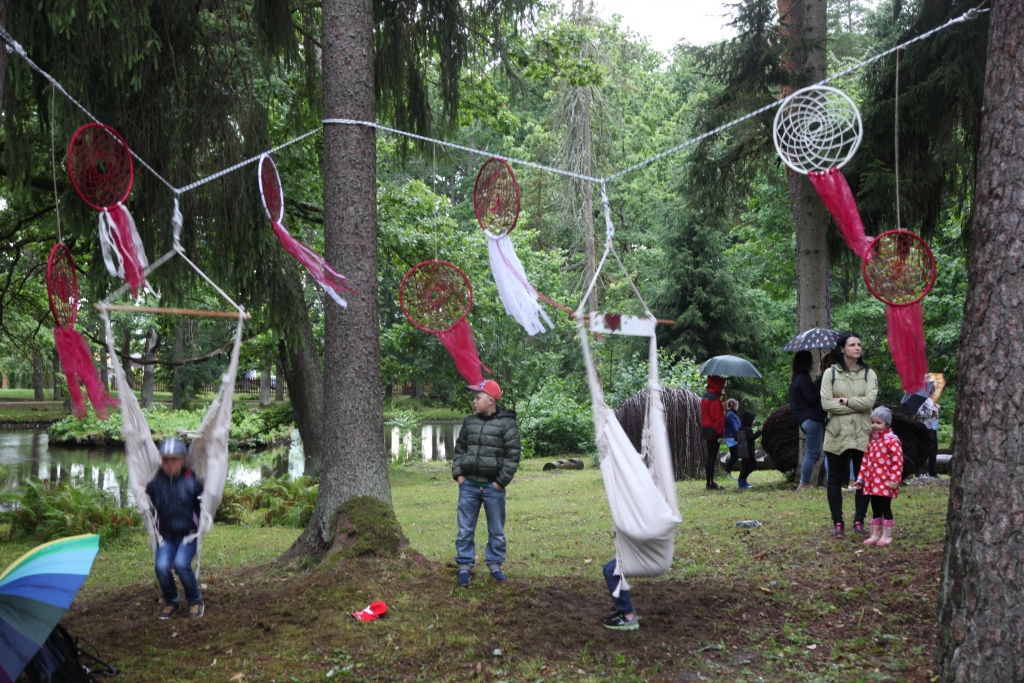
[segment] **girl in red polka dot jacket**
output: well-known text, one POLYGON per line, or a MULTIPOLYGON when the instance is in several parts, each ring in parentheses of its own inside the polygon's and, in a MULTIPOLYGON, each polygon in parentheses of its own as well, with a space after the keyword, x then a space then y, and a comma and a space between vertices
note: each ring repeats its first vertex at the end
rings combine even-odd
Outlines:
POLYGON ((892 499, 897 497, 903 472, 903 453, 901 441, 891 430, 892 414, 889 408, 880 406, 871 413, 871 434, 855 486, 869 496, 873 517, 871 521, 871 534, 862 544, 880 547, 888 546, 892 540, 894 522, 891 507, 892 499))

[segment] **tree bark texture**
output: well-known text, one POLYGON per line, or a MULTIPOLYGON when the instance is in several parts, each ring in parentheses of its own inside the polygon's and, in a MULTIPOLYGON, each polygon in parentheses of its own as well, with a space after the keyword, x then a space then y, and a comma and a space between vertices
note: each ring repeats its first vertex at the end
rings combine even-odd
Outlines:
POLYGON ((66 380, 63 374, 60 362, 60 358, 55 348, 51 353, 52 383, 52 397, 55 402, 62 399, 62 385, 66 380))
MULTIPOLYGON (((182 366, 178 365, 174 367, 172 379, 172 408, 179 411, 183 407, 182 366)), ((177 363, 181 363, 183 359, 184 331, 184 323, 179 323, 174 332, 173 351, 173 360, 177 363)))
MULTIPOLYGON (((333 538, 332 524, 339 504, 356 497, 369 496, 391 504, 391 495, 384 443, 377 273, 376 164, 375 131, 360 126, 326 125, 324 129, 324 231, 326 259, 350 280, 360 294, 349 296, 347 310, 327 301, 325 323, 322 461, 319 493, 311 521, 295 545, 305 552, 329 548, 333 538)), ((325 118, 373 119, 375 115, 373 52, 373 0, 325 0, 322 5, 322 30, 323 106, 325 118)))
POLYGON ((279 356, 276 360, 276 365, 275 394, 275 401, 281 404, 284 400, 284 387, 285 379, 283 369, 283 365, 279 356))
POLYGON ((993 0, 991 8, 984 103, 975 192, 975 205, 968 265, 968 287, 959 346, 953 465, 939 606, 939 629, 936 660, 941 682, 1024 681, 1024 441, 1021 437, 1024 421, 1020 408, 1024 400, 1024 359, 1019 350, 1024 333, 1024 97, 1024 4, 1016 0, 993 0))
POLYGON ((34 352, 32 358, 32 383, 35 401, 41 401, 45 400, 44 391, 43 366, 42 356, 40 352, 34 352))
POLYGON ((106 346, 102 344, 99 347, 99 372, 100 380, 104 387, 110 389, 108 369, 107 368, 108 358, 106 346))
POLYGON ((143 376, 140 405, 144 408, 148 408, 152 407, 154 399, 154 375, 155 365, 152 361, 156 359, 156 350, 159 344, 159 335, 156 329, 152 329, 147 336, 145 346, 143 359, 144 363, 143 370, 143 376))

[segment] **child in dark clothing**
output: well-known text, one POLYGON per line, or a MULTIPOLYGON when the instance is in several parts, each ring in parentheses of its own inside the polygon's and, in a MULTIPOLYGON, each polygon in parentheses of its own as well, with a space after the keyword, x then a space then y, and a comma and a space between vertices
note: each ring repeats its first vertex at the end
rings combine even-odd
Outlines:
POLYGON ((187 450, 184 441, 171 438, 160 442, 161 468, 147 486, 146 491, 156 512, 158 530, 163 540, 156 550, 155 571, 163 593, 164 606, 158 618, 167 620, 179 610, 179 597, 172 570, 181 581, 189 607, 189 618, 198 618, 204 615, 204 606, 196 577, 191 565, 197 549, 197 541, 184 542, 186 537, 197 532, 200 513, 199 498, 203 491, 203 486, 185 465, 187 450))
POLYGON ((744 411, 740 417, 741 426, 737 433, 737 450, 742 463, 737 486, 741 489, 749 489, 753 488, 747 481, 748 475, 756 469, 755 448, 755 440, 761 436, 761 431, 754 432, 754 426, 756 422, 756 415, 750 411, 744 411))
POLYGON ((628 587, 624 587, 625 583, 623 577, 616 575, 617 559, 613 558, 603 566, 603 573, 616 610, 603 616, 603 623, 605 627, 614 630, 637 630, 639 626, 638 618, 630 596, 628 587))

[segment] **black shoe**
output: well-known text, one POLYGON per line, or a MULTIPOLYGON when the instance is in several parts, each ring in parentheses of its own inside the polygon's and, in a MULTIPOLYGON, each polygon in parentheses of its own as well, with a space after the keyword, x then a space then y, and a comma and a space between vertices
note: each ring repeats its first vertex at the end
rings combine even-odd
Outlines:
POLYGON ((602 620, 604 624, 612 623, 623 615, 621 612, 617 610, 612 611, 612 612, 602 615, 602 620))
POLYGON ((623 613, 618 613, 613 619, 604 621, 604 627, 614 630, 635 630, 639 629, 638 616, 635 612, 632 618, 627 618, 623 613))
POLYGON ((158 618, 162 620, 170 619, 179 609, 179 605, 175 604, 165 603, 165 604, 161 612, 159 613, 158 618))
POLYGON ((708 482, 706 485, 706 490, 724 490, 724 487, 714 482, 708 482))

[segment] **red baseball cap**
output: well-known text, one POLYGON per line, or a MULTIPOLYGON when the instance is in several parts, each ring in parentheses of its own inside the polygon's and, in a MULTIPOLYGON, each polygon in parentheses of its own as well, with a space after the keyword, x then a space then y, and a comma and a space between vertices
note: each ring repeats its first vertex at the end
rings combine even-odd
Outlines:
POLYGON ((476 392, 483 392, 491 396, 496 400, 500 400, 502 394, 502 390, 497 382, 493 380, 484 380, 478 384, 472 385, 466 385, 466 388, 476 392))

